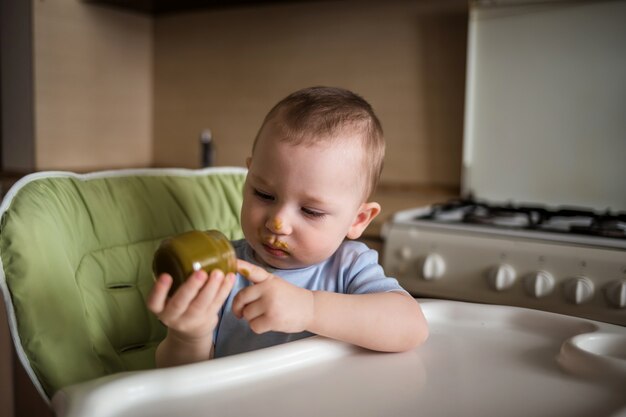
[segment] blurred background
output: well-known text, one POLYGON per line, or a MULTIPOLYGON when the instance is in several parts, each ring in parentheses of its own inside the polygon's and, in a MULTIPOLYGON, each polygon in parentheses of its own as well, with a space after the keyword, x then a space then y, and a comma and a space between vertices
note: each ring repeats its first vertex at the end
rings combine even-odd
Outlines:
POLYGON ((2 50, 2 172, 4 178, 42 170, 88 171, 135 167, 200 167, 199 135, 208 127, 215 137, 216 165, 242 165, 263 117, 276 102, 294 90, 311 85, 343 86, 362 95, 372 104, 383 123, 389 145, 382 184, 395 187, 438 186, 459 189, 461 166, 467 13, 465 1, 229 1, 69 0, 3 1, 2 50))

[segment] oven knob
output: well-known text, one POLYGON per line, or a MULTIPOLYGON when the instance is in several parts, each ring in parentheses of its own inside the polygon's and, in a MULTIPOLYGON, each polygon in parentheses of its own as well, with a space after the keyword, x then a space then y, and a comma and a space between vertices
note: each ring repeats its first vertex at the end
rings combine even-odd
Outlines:
POLYGON ((574 304, 582 304, 588 301, 593 297, 594 291, 594 284, 589 278, 582 276, 579 276, 568 279, 564 284, 564 294, 567 301, 574 304))
POLYGON ((605 295, 610 305, 617 308, 626 308, 626 280, 621 280, 612 282, 606 287, 605 295))
POLYGON ((489 285, 496 291, 502 291, 507 289, 511 287, 514 283, 516 279, 516 273, 515 269, 511 266, 507 264, 501 264, 496 266, 495 266, 488 271, 487 277, 489 285))
POLYGON ((532 296, 536 298, 540 298, 550 294, 553 290, 554 286, 554 280, 553 275, 546 271, 537 271, 525 277, 524 281, 524 285, 527 293, 532 296))
POLYGON ((426 280, 432 280, 440 278, 444 275, 446 266, 443 258, 438 254, 428 254, 425 259, 422 268, 422 277, 426 280))

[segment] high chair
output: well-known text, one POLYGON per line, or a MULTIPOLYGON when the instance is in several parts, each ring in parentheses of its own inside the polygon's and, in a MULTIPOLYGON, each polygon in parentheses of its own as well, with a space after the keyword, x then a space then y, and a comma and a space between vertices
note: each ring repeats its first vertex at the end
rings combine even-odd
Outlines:
POLYGON ((154 350, 165 335, 165 327, 146 309, 145 300, 153 284, 152 257, 161 240, 169 236, 193 229, 201 230, 218 229, 231 239, 242 238, 239 215, 242 199, 241 192, 246 172, 244 168, 208 168, 201 170, 169 169, 149 169, 106 171, 80 175, 67 172, 40 172, 24 177, 11 188, 0 205, 0 285, 6 306, 10 330, 18 357, 37 390, 47 403, 63 388, 121 372, 154 369, 154 350))

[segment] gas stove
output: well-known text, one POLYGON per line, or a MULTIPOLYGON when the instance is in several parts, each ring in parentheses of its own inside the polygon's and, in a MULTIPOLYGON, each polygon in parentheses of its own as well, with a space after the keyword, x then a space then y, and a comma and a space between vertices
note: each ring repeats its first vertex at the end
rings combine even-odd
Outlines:
POLYGON ((587 208, 568 207, 550 208, 544 206, 518 205, 512 203, 504 204, 494 204, 469 197, 452 200, 441 204, 436 204, 429 207, 424 211, 420 210, 412 215, 415 221, 431 221, 442 224, 467 226, 471 227, 480 227, 493 233, 506 234, 516 230, 522 235, 537 237, 536 232, 547 233, 542 237, 547 240, 564 241, 578 241, 583 240, 593 244, 621 247, 626 247, 626 212, 613 212, 609 210, 599 213, 587 208), (590 236, 615 239, 611 240, 587 239, 582 236, 590 236))
POLYGON ((590 209, 576 208, 551 208, 538 206, 491 203, 470 198, 461 198, 444 203, 398 212, 385 227, 385 247, 383 265, 389 275, 396 276, 402 285, 415 296, 440 298, 525 307, 582 317, 626 326, 626 213, 608 211, 600 213, 590 209))

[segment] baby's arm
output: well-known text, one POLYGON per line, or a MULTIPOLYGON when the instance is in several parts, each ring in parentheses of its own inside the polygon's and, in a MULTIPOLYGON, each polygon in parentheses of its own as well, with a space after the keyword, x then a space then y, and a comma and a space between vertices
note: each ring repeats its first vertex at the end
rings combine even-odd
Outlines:
POLYGON ((294 332, 307 331, 375 350, 392 352, 412 349, 425 341, 428 334, 427 324, 419 305, 413 298, 406 294, 393 292, 356 295, 340 294, 321 291, 312 291, 295 286, 263 269, 243 261, 238 261, 239 271, 255 284, 239 292, 233 302, 233 311, 236 316, 245 318, 250 324, 251 329, 257 333, 263 333, 269 331, 294 332))
POLYGON ((352 295, 318 291, 314 291, 315 314, 313 322, 309 325, 309 331, 318 334, 352 343, 367 348, 380 351, 396 352, 409 350, 419 345, 425 341, 428 335, 428 327, 420 307, 416 300, 404 293, 394 292, 352 295))
POLYGON ((172 283, 172 278, 167 274, 160 275, 157 280, 151 292, 147 302, 148 307, 168 328, 167 336, 156 349, 156 362, 158 367, 172 366, 211 359, 213 351, 213 332, 218 322, 218 313, 225 301, 233 286, 235 277, 232 273, 225 276, 221 270, 212 270, 210 278, 205 271, 200 270, 191 275, 180 287, 169 300, 167 295, 172 283))

